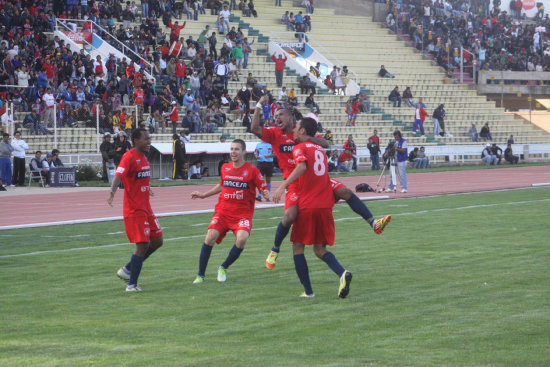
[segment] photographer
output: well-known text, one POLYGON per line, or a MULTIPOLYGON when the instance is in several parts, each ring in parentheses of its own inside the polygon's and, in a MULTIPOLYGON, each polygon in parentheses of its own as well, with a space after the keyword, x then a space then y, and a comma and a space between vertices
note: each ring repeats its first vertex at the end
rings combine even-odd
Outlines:
MULTIPOLYGON (((394 134, 395 143, 393 144, 396 154, 396 163, 397 169, 399 176, 401 188, 401 193, 407 193, 407 186, 406 167, 408 158, 407 149, 408 147, 406 139, 403 138, 401 132, 395 129, 394 134)), ((390 182, 389 187, 390 191, 396 190, 396 182, 393 182, 393 177, 390 182)))

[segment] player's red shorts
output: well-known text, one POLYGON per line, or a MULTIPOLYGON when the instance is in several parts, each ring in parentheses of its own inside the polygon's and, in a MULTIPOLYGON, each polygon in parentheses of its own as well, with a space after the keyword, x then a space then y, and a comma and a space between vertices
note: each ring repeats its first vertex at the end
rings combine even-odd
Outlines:
POLYGON ((296 181, 292 183, 287 187, 287 191, 285 197, 285 201, 284 210, 293 206, 298 205, 298 201, 299 197, 297 191, 297 183, 296 181))
POLYGON ((335 195, 337 190, 338 190, 341 188, 345 188, 345 185, 343 184, 339 181, 331 178, 330 181, 334 196, 334 200, 335 204, 339 201, 338 200, 335 195))
POLYGON ((159 223, 155 215, 147 217, 145 216, 129 217, 125 217, 124 222, 126 233, 128 238, 131 243, 148 243, 151 238, 157 238, 162 237, 162 230, 159 223))
POLYGON ((236 236, 238 231, 243 230, 250 233, 252 226, 252 218, 242 217, 232 217, 215 212, 209 225, 207 229, 214 229, 218 231, 220 235, 216 241, 217 244, 221 243, 225 236, 230 229, 236 236))
POLYGON ((319 208, 311 209, 300 209, 297 218, 292 227, 291 242, 296 243, 301 243, 306 245, 321 244, 327 244, 331 247, 334 243, 335 233, 334 221, 332 213, 332 208, 319 208))

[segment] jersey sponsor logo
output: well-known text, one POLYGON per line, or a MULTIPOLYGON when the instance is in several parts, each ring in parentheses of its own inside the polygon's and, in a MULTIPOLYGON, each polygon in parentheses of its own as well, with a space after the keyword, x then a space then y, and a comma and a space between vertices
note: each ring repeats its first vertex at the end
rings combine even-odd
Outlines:
POLYGON ((225 179, 223 181, 223 187, 227 187, 243 189, 249 189, 249 183, 235 180, 231 180, 225 179))
POLYGON ((232 193, 225 193, 224 196, 225 199, 242 200, 244 199, 244 190, 238 190, 232 193))
POLYGON ((295 145, 296 144, 280 144, 279 147, 280 153, 291 153, 295 145))
POLYGON ((136 175, 135 179, 144 179, 149 178, 151 177, 151 173, 149 169, 146 170, 137 172, 136 175))

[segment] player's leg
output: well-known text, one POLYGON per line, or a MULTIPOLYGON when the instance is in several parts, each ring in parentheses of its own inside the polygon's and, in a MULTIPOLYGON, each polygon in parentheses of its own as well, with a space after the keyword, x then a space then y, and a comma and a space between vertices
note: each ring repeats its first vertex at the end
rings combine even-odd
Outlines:
POLYGON ((391 216, 387 215, 381 219, 375 220, 373 215, 363 201, 348 188, 342 185, 335 190, 334 193, 336 201, 341 199, 346 201, 352 210, 363 217, 369 224, 373 229, 376 234, 381 234, 386 226, 391 220, 391 216))
POLYGON ((144 259, 149 243, 145 242, 137 243, 130 261, 131 265, 131 271, 130 276, 126 290, 127 291, 141 291, 138 285, 138 280, 142 267, 144 259))
POLYGON ((209 228, 206 235, 204 242, 202 245, 199 260, 199 267, 197 276, 193 283, 202 283, 204 280, 206 268, 214 245, 220 236, 220 232, 216 229, 212 228, 209 228))
POLYGON ((238 230, 236 234, 236 242, 228 254, 225 260, 221 265, 218 270, 218 276, 217 280, 221 282, 225 282, 226 278, 226 271, 240 256, 243 250, 247 240, 249 237, 249 232, 246 230, 238 230))
POLYGON ((314 293, 311 285, 308 268, 307 261, 304 254, 305 245, 300 243, 293 243, 293 251, 295 267, 296 272, 300 281, 304 288, 304 293, 300 296, 305 297, 314 297, 314 293))
MULTIPOLYGON (((296 219, 298 212, 298 205, 293 205, 285 209, 284 215, 282 221, 278 225, 275 236, 274 244, 266 261, 266 267, 269 269, 274 269, 278 255, 280 251, 280 247, 283 241, 286 237, 292 225, 296 219)), ((289 195, 289 193, 286 194, 289 195)))
POLYGON ((349 291, 350 284, 352 279, 352 273, 348 271, 339 263, 334 254, 326 250, 326 243, 321 245, 313 245, 313 250, 316 256, 325 262, 334 273, 339 277, 340 281, 339 289, 338 294, 340 298, 344 298, 348 295, 349 291))
MULTIPOLYGON (((163 241, 162 230, 159 223, 157 218, 153 215, 148 217, 147 222, 149 223, 150 231, 150 240, 146 251, 144 257, 144 261, 153 253, 159 248, 163 245, 163 241)), ((129 279, 132 267, 131 266, 131 261, 130 261, 116 273, 123 280, 127 282, 129 281, 129 279)))

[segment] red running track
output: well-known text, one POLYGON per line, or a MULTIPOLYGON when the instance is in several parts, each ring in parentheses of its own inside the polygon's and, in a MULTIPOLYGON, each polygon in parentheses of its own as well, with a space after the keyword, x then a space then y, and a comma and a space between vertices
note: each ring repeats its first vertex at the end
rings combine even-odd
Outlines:
MULTIPOLYGON (((85 188, 77 188, 55 192, 51 189, 28 190, 23 188, 17 188, 4 197, 0 204, 0 213, 11 213, 3 216, 0 230, 4 229, 97 221, 113 219, 121 219, 123 193, 119 190, 112 208, 106 202, 109 195, 109 189, 85 188)), ((408 174, 408 193, 390 193, 386 194, 364 193, 357 195, 363 198, 387 197, 392 198, 417 197, 483 191, 525 188, 538 183, 550 183, 550 166, 521 167, 506 168, 422 173, 418 172, 408 174)), ((154 196, 150 200, 156 215, 170 215, 170 213, 193 213, 199 211, 212 211, 217 200, 216 196, 201 200, 190 200, 191 191, 207 191, 211 185, 184 186, 153 188, 154 196)), ((358 176, 339 179, 352 189, 359 183, 366 182, 374 188, 379 176, 358 176)), ((279 186, 280 182, 273 182, 272 193, 279 186)), ((257 207, 264 207, 267 205, 258 203, 257 207)), ((380 187, 384 185, 383 178, 380 187)))

